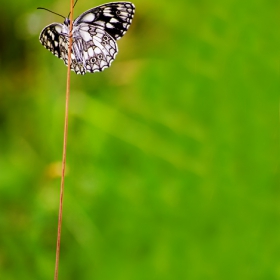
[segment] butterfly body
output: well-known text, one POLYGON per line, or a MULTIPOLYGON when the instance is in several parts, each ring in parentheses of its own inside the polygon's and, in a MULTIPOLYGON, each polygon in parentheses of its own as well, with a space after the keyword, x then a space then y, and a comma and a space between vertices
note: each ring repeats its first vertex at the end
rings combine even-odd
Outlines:
MULTIPOLYGON (((85 12, 73 21, 73 27, 72 34, 73 38, 71 56, 71 70, 78 74, 84 74, 87 72, 99 72, 110 66, 112 62, 115 58, 118 51, 116 40, 120 39, 126 32, 130 25, 135 12, 135 8, 133 4, 128 2, 113 2, 96 7, 85 12)), ((66 65, 68 65, 68 51, 70 31, 70 21, 67 17, 63 24, 59 23, 54 23, 49 25, 43 29, 40 35, 40 40, 41 44, 59 58, 63 60, 66 65)))

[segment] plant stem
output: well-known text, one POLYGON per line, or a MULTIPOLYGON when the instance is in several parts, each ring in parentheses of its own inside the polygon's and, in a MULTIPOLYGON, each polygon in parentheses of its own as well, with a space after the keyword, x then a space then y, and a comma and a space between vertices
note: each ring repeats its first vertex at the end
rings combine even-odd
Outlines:
POLYGON ((68 64, 67 79, 66 92, 65 111, 64 134, 63 146, 62 165, 61 183, 60 192, 60 199, 59 210, 58 225, 57 240, 56 251, 55 272, 54 276, 54 280, 58 280, 59 259, 60 251, 61 231, 62 219, 63 205, 64 185, 65 179, 66 157, 67 144, 68 124, 68 108, 69 104, 70 82, 70 76, 71 68, 70 70, 71 60, 72 39, 73 17, 73 9, 74 5, 73 0, 70 0, 71 5, 70 8, 70 32, 69 36, 68 59, 68 64))

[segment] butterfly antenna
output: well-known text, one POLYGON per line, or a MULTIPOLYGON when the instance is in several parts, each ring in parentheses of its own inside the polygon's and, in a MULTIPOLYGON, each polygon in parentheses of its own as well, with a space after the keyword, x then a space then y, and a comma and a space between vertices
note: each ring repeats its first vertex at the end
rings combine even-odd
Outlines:
MULTIPOLYGON (((78 0, 76 0, 73 6, 73 8, 74 8, 78 0)), ((67 18, 69 18, 71 12, 70 11, 67 18)))
POLYGON ((48 11, 61 17, 65 19, 65 17, 48 9, 40 7, 36 8, 39 9, 40 9, 48 11))

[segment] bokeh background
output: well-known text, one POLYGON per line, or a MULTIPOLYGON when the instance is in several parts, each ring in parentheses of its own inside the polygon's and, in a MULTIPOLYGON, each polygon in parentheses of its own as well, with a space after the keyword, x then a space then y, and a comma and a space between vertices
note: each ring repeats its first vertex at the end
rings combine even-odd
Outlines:
MULTIPOLYGON (((278 98, 280 89, 279 78, 280 2, 275 0, 235 1, 178 0, 143 1, 135 0, 136 14, 129 31, 118 43, 120 51, 111 67, 103 72, 81 76, 71 74, 69 130, 60 267, 60 279, 130 280, 233 279, 280 279, 280 195, 278 174, 279 158, 279 127, 278 98)), ((39 33, 48 23, 64 21, 58 16, 36 9, 39 5, 64 15, 69 13, 70 1, 30 0, 26 1, 2 1, 0 11, 0 259, 0 278, 5 280, 22 279, 53 279, 54 269, 62 149, 66 76, 67 69, 62 62, 41 46, 38 40, 39 33)), ((79 0, 75 8, 75 15, 105 2, 79 0)))

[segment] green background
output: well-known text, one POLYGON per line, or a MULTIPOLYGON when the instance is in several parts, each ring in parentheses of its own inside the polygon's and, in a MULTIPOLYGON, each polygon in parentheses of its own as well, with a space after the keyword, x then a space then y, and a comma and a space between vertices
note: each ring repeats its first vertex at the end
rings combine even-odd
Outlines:
MULTIPOLYGON (((136 14, 129 31, 118 43, 119 53, 111 67, 103 72, 82 76, 71 73, 69 131, 59 279, 131 280, 232 279, 280 279, 280 221, 279 158, 279 116, 278 112, 280 36, 279 26, 280 2, 275 0, 235 1, 178 0, 143 1, 135 0, 136 14)), ((37 6, 45 7, 64 15, 69 13, 70 1, 2 1, 0 12, 0 223, 0 278, 5 280, 22 279, 53 279, 59 198, 66 80, 67 69, 64 64, 41 46, 37 38, 44 26, 63 19, 44 11, 36 10, 37 6)), ((104 2, 79 1, 75 8, 75 15, 104 2)))

